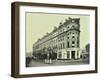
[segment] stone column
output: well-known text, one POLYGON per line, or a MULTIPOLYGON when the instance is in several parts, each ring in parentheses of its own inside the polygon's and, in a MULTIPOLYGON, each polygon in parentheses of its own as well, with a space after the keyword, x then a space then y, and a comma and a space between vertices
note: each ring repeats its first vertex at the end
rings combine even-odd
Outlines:
POLYGON ((78 51, 78 58, 80 58, 80 51, 78 51))
POLYGON ((68 59, 67 53, 68 54, 66 50, 66 59, 68 59))

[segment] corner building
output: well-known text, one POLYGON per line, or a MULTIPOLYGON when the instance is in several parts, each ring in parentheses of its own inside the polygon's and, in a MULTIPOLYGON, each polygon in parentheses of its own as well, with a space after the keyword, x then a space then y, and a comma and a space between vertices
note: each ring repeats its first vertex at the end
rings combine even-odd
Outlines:
POLYGON ((60 22, 58 27, 54 27, 54 30, 50 33, 48 33, 42 37, 43 38, 36 40, 38 41, 34 43, 33 46, 33 53, 39 54, 37 53, 45 54, 43 53, 47 54, 51 51, 52 55, 54 53, 56 53, 57 57, 56 55, 56 59, 79 59, 81 54, 80 53, 80 18, 72 18, 70 17, 67 19, 62 23, 60 22))

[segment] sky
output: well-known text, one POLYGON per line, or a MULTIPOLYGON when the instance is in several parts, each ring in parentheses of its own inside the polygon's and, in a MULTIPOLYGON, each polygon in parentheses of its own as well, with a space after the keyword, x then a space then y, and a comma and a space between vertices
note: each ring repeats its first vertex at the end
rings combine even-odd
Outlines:
POLYGON ((33 51, 32 47, 33 45, 37 40, 38 39, 42 37, 48 32, 49 34, 53 29, 55 25, 57 28, 60 22, 64 22, 66 18, 67 19, 69 18, 67 17, 76 18, 80 18, 80 32, 81 30, 80 35, 80 48, 86 47, 84 46, 89 43, 89 20, 90 22, 89 17, 88 15, 76 15, 62 14, 58 14, 42 13, 28 13, 28 11, 25 15, 26 20, 25 33, 26 33, 25 38, 26 52, 31 52, 33 51))

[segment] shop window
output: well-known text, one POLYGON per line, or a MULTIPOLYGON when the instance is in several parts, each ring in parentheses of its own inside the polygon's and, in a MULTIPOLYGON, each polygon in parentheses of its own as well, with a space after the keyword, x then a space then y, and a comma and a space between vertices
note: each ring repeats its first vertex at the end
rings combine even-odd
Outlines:
POLYGON ((79 52, 77 50, 77 56, 79 56, 79 52))
POLYGON ((79 42, 77 42, 77 47, 79 47, 79 42))
POLYGON ((59 53, 59 57, 61 60, 62 56, 61 52, 59 52, 59 53))
POLYGON ((70 53, 71 52, 67 51, 67 56, 68 60, 70 57, 70 53))

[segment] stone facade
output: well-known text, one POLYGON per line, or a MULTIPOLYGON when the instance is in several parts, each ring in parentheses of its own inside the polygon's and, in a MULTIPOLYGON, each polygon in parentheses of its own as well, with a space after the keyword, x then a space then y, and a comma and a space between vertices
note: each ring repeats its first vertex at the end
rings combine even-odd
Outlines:
POLYGON ((56 59, 79 59, 81 54, 80 53, 80 18, 70 18, 70 17, 67 19, 62 23, 60 22, 58 27, 54 27, 54 30, 50 33, 48 33, 41 38, 37 40, 38 41, 34 43, 33 46, 33 53, 37 54, 38 53, 44 54, 45 52, 45 54, 52 53, 52 54, 55 53, 57 54, 56 59))

